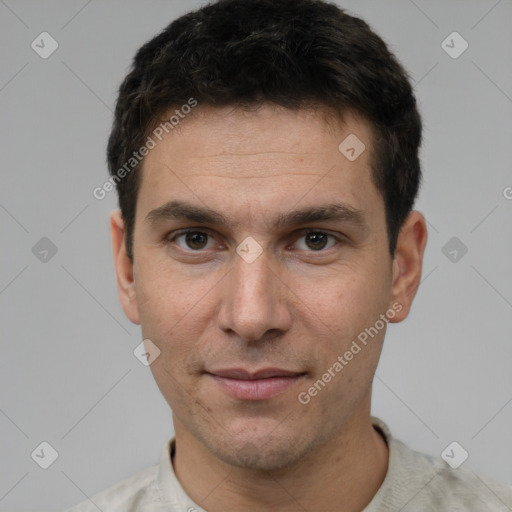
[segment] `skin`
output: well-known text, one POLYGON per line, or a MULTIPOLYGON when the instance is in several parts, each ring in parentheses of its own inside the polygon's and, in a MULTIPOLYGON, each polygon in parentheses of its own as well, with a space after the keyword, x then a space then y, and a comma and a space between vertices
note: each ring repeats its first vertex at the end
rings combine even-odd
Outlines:
POLYGON ((401 322, 408 314, 420 281, 427 230, 423 214, 413 210, 401 230, 394 258, 389 255, 383 198, 371 179, 370 165, 372 132, 368 123, 348 111, 338 123, 329 122, 315 110, 292 111, 268 105, 249 112, 232 108, 209 108, 200 106, 146 156, 138 198, 134 234, 134 263, 127 258, 122 215, 116 210, 110 218, 119 295, 125 313, 162 352, 150 367, 162 393, 172 409, 176 438, 175 472, 184 489, 195 502, 210 512, 323 510, 357 511, 369 503, 386 477, 389 448, 370 422, 371 386, 385 334, 385 327, 305 406, 296 397, 307 390, 349 349, 353 340, 395 304, 402 307, 390 322, 401 322), (238 400, 227 394, 205 371, 238 367, 252 369, 278 367, 306 374, 280 394, 267 400, 238 400), (365 228, 342 221, 325 221, 275 228, 272 223, 277 214, 300 208, 342 202, 362 212, 365 228), (168 220, 152 225, 146 220, 147 214, 173 198, 222 213, 230 222, 226 225, 205 225, 185 220, 168 220), (349 134, 356 134, 367 148, 355 161, 349 161, 337 148, 349 134), (238 245, 251 235, 264 251, 250 264, 235 252, 238 245), (185 236, 169 241, 183 227, 209 233, 203 246, 187 245, 185 236), (299 231, 305 227, 333 235, 324 247, 299 231))

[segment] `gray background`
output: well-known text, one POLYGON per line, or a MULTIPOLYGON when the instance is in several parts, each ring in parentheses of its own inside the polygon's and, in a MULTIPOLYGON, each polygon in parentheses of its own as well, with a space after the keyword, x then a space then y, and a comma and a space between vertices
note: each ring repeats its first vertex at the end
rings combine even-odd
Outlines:
MULTIPOLYGON (((0 0, 0 84, 2 185, 0 195, 0 219, 3 237, 0 294, 2 335, 0 428, 2 432, 0 511, 51 511, 65 508, 159 460, 163 444, 172 434, 171 414, 148 369, 135 358, 132 351, 141 341, 140 329, 125 318, 117 298, 107 216, 117 206, 115 192, 100 202, 91 193, 107 179, 104 153, 117 89, 137 48, 178 15, 201 3, 180 1, 30 1, 0 0), (30 456, 41 441, 50 442, 60 456, 47 470, 41 469, 30 456), (42 59, 30 46, 42 31, 48 31, 60 46, 48 59, 42 59), (45 236, 57 246, 57 253, 42 263, 31 250, 45 236)), ((512 135, 512 1, 340 1, 352 12, 365 18, 389 43, 411 74, 426 126, 422 156, 425 180, 417 207, 426 214, 430 230, 422 283, 410 317, 403 323, 390 326, 374 387, 374 414, 384 419, 394 434, 418 450, 438 455, 455 439, 470 453, 464 467, 512 484, 512 199, 511 147, 512 135), (458 31, 470 47, 455 60, 440 45, 451 32, 458 31), (457 246, 457 262, 444 246, 454 236, 469 249, 464 257, 457 246)))

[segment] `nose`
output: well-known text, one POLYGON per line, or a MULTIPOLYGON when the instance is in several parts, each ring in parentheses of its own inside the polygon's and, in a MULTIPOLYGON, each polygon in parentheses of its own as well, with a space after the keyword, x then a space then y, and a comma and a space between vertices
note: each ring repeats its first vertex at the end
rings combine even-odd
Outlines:
POLYGON ((244 341, 253 342, 262 339, 266 333, 285 332, 290 328, 292 318, 287 300, 290 292, 273 264, 271 268, 265 250, 257 259, 249 263, 235 253, 233 267, 223 281, 221 290, 222 296, 218 317, 219 326, 224 331, 239 338, 244 341))

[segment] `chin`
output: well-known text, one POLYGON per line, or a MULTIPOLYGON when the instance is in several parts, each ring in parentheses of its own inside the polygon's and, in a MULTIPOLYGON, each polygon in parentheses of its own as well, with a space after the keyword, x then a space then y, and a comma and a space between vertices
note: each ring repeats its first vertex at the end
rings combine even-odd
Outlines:
POLYGON ((290 466, 302 458, 302 454, 297 451, 297 446, 265 446, 260 448, 249 441, 237 450, 233 450, 233 443, 224 450, 220 450, 217 446, 215 455, 224 462, 232 466, 248 470, 263 471, 278 471, 290 466))
POLYGON ((314 440, 306 440, 303 434, 297 439, 293 435, 298 436, 298 430, 292 432, 281 432, 277 435, 264 435, 243 433, 236 435, 231 435, 225 432, 221 439, 203 438, 203 442, 208 450, 225 463, 232 466, 249 470, 264 471, 278 471, 293 465, 304 457, 307 453, 313 449, 314 440))

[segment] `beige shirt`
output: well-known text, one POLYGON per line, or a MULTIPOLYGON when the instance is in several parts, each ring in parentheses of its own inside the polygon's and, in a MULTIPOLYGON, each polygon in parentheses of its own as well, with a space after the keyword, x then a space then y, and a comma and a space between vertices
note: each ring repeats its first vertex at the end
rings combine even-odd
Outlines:
MULTIPOLYGON (((461 467, 453 469, 441 458, 427 455, 414 451, 392 436, 386 424, 373 416, 372 423, 384 436, 389 446, 389 462, 387 474, 381 486, 369 505, 361 512, 452 512, 467 511, 482 512, 495 511, 512 512, 512 487, 480 476, 461 467)), ((159 465, 147 468, 71 508, 67 512, 117 512, 208 512, 192 501, 183 489, 174 472, 171 460, 175 439, 171 438, 165 445, 159 465)))

